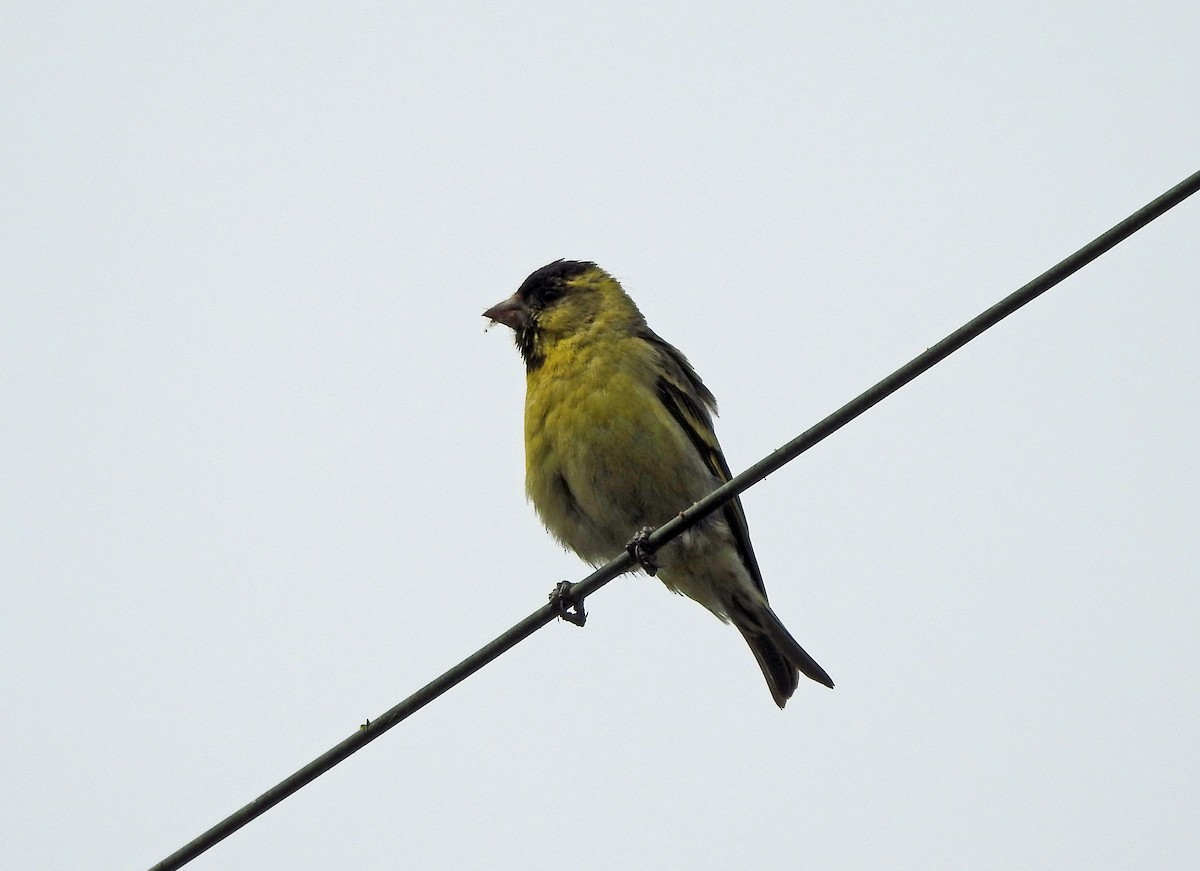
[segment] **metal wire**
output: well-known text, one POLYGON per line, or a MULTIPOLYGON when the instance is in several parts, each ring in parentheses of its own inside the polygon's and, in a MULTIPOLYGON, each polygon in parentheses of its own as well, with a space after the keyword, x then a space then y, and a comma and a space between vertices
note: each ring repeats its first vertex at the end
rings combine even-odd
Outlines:
MULTIPOLYGON (((1200 172, 1197 172, 972 320, 779 449, 741 473, 653 532, 643 543, 651 551, 667 543, 730 500, 800 455, 1009 315, 1065 279, 1200 189, 1200 172)), ((565 600, 578 603, 621 574, 635 568, 635 559, 627 552, 564 591, 559 603, 547 604, 389 710, 316 759, 152 867, 151 871, 168 871, 179 868, 286 798, 559 616, 565 600)))

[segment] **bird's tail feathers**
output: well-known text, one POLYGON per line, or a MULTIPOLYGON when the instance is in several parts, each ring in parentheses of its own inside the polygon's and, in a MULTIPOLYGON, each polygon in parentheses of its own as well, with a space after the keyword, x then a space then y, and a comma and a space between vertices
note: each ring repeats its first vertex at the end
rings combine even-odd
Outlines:
POLYGON ((798 685, 798 674, 802 673, 807 677, 828 687, 834 687, 833 681, 827 673, 796 641, 765 602, 748 602, 736 594, 727 609, 728 616, 747 642, 763 673, 776 704, 782 709, 798 685))

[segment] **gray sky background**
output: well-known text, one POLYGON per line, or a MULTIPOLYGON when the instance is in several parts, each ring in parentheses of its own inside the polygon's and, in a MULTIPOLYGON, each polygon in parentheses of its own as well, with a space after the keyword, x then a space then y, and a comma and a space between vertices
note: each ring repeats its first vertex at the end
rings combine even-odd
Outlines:
MULTIPOLYGON (((595 259, 620 277, 658 332, 684 350, 721 401, 720 435, 732 468, 741 470, 1199 167, 1200 14, 1193 3, 827 4, 9 4, 2 25, 0 440, 2 868, 144 868, 156 862, 541 605, 553 583, 585 572, 545 534, 523 496, 522 369, 507 330, 486 331, 480 313, 553 258, 595 259)), ((807 682, 781 714, 738 634, 644 576, 620 578, 591 600, 585 630, 558 622, 193 863, 199 869, 575 868, 1070 869, 1194 868, 1200 852, 1198 716, 1200 458, 1197 451, 1200 199, 1184 204, 756 488, 744 500, 775 610, 839 684, 834 692, 807 682)))

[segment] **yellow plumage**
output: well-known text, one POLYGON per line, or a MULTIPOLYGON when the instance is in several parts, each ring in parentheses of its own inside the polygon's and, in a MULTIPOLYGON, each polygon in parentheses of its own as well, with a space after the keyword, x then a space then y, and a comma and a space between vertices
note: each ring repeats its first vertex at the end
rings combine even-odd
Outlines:
MULTIPOLYGON (((590 564, 600 565, 620 554, 639 529, 659 526, 731 477, 711 424, 715 401, 682 354, 651 331, 636 306, 613 277, 590 262, 557 261, 533 273, 513 297, 485 312, 485 316, 513 328, 527 371, 525 425, 527 493, 552 535, 590 564)), ((833 682, 791 636, 770 609, 739 500, 735 500, 659 552, 659 577, 668 587, 693 599, 738 628, 755 654, 777 704, 782 708, 796 688, 798 671, 831 687, 833 682)))

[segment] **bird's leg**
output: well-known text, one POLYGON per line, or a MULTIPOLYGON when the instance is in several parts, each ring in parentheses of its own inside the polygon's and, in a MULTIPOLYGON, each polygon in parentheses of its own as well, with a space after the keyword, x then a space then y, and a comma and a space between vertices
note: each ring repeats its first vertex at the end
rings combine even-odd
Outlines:
POLYGON ((647 526, 639 530, 626 546, 627 551, 650 576, 655 576, 659 568, 655 551, 648 543, 649 536, 654 531, 654 527, 647 526))
POLYGON ((557 611, 558 617, 577 626, 584 627, 586 620, 586 613, 583 607, 583 598, 573 594, 572 589, 573 585, 568 581, 561 581, 552 591, 549 597, 551 603, 557 611))

